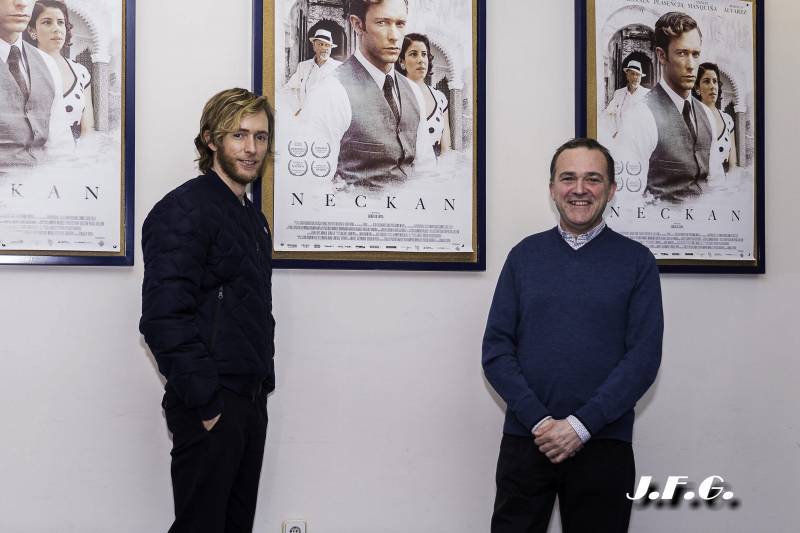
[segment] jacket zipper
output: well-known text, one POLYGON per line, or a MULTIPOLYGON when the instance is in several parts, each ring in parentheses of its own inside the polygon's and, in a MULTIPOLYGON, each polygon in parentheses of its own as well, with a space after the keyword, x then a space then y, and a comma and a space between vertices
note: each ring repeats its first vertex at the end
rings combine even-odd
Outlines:
POLYGON ((223 286, 221 285, 218 290, 217 297, 217 301, 213 317, 212 334, 209 351, 213 350, 214 347, 218 329, 220 308, 221 308, 224 296, 223 291, 223 286))

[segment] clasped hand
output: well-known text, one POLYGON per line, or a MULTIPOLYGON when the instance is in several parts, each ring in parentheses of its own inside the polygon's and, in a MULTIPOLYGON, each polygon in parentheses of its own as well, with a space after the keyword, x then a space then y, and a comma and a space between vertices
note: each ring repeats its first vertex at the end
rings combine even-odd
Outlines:
POLYGON ((542 423, 533 433, 535 443, 539 449, 553 464, 557 464, 573 456, 582 448, 583 444, 580 438, 567 419, 549 419, 542 423))

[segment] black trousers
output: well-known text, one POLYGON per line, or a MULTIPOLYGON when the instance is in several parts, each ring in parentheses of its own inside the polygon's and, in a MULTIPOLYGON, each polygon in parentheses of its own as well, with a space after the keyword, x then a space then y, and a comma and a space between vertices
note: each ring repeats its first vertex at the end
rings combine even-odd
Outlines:
POLYGON ((633 492, 635 481, 635 466, 631 443, 615 440, 591 440, 573 457, 557 465, 552 464, 538 449, 533 438, 504 434, 501 443, 496 476, 497 492, 491 524, 491 533, 546 533, 556 496, 558 497, 563 533, 625 533, 628 529, 632 502, 625 495, 633 492))
POLYGON ((174 497, 175 520, 168 533, 235 533, 252 531, 268 421, 266 405, 262 395, 243 396, 222 388, 224 406, 220 419, 210 431, 205 430, 197 415, 189 410, 171 390, 166 391, 163 404, 168 427, 173 435, 171 471, 174 497))

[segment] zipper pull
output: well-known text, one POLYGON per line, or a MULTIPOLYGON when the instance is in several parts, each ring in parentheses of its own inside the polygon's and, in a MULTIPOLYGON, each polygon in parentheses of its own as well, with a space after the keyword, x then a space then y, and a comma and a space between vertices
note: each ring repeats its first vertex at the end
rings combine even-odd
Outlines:
POLYGON ((223 288, 221 285, 218 291, 218 300, 222 300, 223 298, 223 288))

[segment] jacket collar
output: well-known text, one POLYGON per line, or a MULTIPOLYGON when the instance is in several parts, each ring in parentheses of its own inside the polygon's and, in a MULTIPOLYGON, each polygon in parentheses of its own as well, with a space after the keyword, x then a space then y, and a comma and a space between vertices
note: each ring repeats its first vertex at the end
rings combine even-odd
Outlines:
POLYGON ((213 184, 213 187, 219 191, 219 196, 237 205, 249 205, 250 202, 245 193, 244 204, 242 202, 239 198, 214 170, 210 170, 201 177, 213 184))

